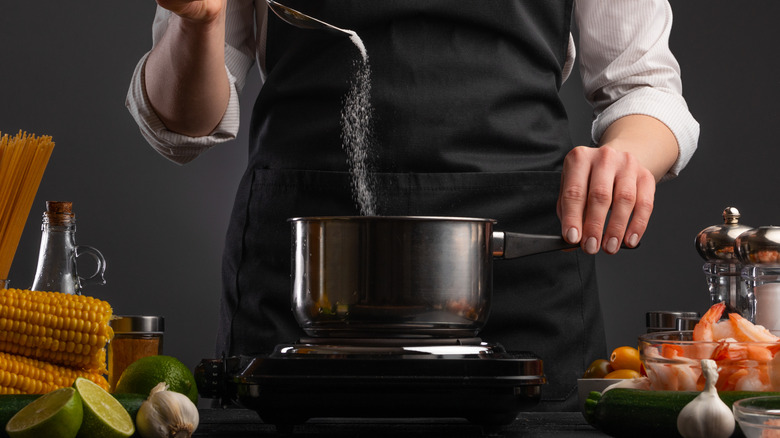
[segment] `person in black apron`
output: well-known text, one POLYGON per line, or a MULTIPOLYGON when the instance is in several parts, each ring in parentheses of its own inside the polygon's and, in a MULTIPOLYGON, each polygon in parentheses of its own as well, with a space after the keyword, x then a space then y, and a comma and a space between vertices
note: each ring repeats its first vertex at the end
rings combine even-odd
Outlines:
MULTIPOLYGON (((481 217, 496 219, 501 230, 541 234, 561 234, 561 223, 556 215, 565 157, 572 150, 566 114, 559 95, 570 29, 573 0, 527 0, 486 2, 482 0, 388 0, 368 2, 288 0, 285 5, 356 32, 365 43, 372 72, 373 138, 370 160, 378 214, 481 217)), ((340 114, 361 53, 345 34, 297 29, 268 14, 265 63, 267 75, 253 110, 248 168, 240 183, 227 235, 223 269, 223 291, 217 354, 263 354, 282 342, 292 342, 303 335, 290 309, 290 217, 359 215, 351 187, 349 169, 341 139, 340 114)), ((576 381, 591 360, 607 355, 593 256, 576 250, 495 262, 492 311, 480 337, 511 350, 531 351, 542 358, 549 383, 544 388, 540 410, 575 410, 576 381)))

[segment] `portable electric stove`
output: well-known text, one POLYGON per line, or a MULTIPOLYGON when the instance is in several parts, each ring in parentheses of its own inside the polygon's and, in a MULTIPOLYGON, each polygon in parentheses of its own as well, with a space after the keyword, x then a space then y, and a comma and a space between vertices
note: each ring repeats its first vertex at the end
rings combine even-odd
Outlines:
POLYGON ((529 409, 538 403, 542 384, 546 383, 541 359, 529 352, 508 352, 498 344, 490 345, 476 338, 369 339, 349 339, 303 338, 292 344, 278 345, 270 355, 226 357, 219 359, 204 359, 195 370, 199 391, 202 397, 221 399, 224 405, 233 402, 257 412, 264 422, 282 427, 303 423, 312 418, 463 418, 480 425, 494 427, 510 424, 521 411, 529 409))

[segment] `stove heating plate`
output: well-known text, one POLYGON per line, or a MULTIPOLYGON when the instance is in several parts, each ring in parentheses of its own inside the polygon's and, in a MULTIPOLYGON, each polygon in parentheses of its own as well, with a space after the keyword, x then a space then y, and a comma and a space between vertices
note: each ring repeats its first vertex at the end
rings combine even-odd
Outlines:
POLYGON ((530 352, 507 352, 500 345, 483 343, 479 338, 447 340, 354 340, 300 339, 297 343, 280 345, 270 355, 226 357, 219 359, 204 359, 195 370, 201 397, 222 399, 223 403, 235 402, 244 407, 256 411, 264 422, 282 427, 304 423, 313 418, 462 418, 479 425, 490 427, 508 425, 523 411, 532 408, 539 402, 542 384, 546 383, 541 360, 530 352))

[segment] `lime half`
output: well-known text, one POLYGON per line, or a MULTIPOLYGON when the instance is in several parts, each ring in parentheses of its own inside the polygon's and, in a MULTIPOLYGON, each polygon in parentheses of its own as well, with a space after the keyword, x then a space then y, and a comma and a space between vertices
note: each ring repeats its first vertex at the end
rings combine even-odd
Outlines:
POLYGON ((75 389, 69 387, 55 390, 44 395, 31 402, 14 415, 8 422, 5 429, 6 433, 12 438, 75 438, 82 424, 83 412, 81 399, 75 389))
POLYGON ((81 398, 83 406, 83 422, 78 437, 85 437, 118 438, 130 437, 135 431, 132 419, 121 403, 105 390, 90 380, 83 378, 77 378, 73 385, 81 398))

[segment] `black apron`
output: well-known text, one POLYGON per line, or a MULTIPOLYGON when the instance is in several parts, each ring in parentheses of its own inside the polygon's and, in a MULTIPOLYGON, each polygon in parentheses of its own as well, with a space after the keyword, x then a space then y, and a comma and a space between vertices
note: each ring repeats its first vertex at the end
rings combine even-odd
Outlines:
MULTIPOLYGON (((370 154, 379 214, 485 217, 498 220, 498 230, 559 235, 561 229, 555 210, 563 158, 571 148, 566 113, 558 95, 569 35, 572 0, 383 0, 379 2, 339 0, 288 0, 287 5, 340 27, 355 30, 365 43, 371 68, 374 144, 370 154)), ((217 354, 263 354, 281 342, 292 342, 303 335, 291 312, 290 259, 290 217, 359 214, 350 186, 347 159, 341 143, 340 114, 361 53, 343 33, 296 29, 269 13, 266 64, 268 75, 254 106, 248 169, 240 184, 228 234, 223 268, 224 286, 217 354)), ((480 337, 511 350, 530 351, 542 357, 548 381, 539 410, 576 410, 576 379, 593 359, 606 356, 605 337, 598 298, 593 257, 576 250, 495 262, 492 311, 480 337)))

